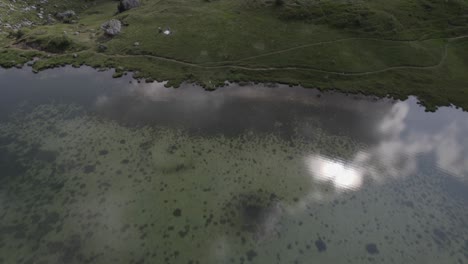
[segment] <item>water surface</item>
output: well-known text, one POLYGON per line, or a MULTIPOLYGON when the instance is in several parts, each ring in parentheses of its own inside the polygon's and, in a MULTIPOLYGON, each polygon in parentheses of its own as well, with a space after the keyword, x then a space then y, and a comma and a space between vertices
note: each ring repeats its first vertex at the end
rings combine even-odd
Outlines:
POLYGON ((139 83, 128 76, 120 79, 111 79, 112 72, 98 72, 89 68, 75 69, 67 67, 33 74, 28 70, 0 70, 0 263, 438 263, 468 263, 468 114, 453 108, 442 108, 435 113, 427 113, 411 98, 405 101, 319 92, 315 90, 277 85, 230 85, 210 93, 190 84, 177 89, 164 88, 164 83, 139 83))

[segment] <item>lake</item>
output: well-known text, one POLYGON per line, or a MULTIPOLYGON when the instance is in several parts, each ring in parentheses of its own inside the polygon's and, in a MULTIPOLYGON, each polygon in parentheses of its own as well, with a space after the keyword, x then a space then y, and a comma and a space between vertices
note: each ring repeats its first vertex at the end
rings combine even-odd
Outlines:
POLYGON ((211 92, 187 83, 176 89, 164 87, 164 83, 140 83, 128 76, 112 80, 112 71, 100 72, 90 68, 63 67, 33 74, 29 68, 0 70, 0 263, 192 263, 435 263, 468 263, 468 113, 452 107, 443 107, 434 113, 426 113, 414 97, 403 101, 337 93, 273 84, 231 84, 211 92))

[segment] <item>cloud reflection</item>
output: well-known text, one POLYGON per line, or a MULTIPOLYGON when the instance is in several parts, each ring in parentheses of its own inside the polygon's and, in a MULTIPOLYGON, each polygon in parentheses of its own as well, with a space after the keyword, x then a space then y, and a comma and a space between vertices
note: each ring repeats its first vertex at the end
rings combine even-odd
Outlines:
POLYGON ((465 123, 465 127, 464 128, 455 123, 453 123, 441 133, 435 136, 435 140, 439 143, 434 147, 437 164, 440 168, 453 175, 457 176, 463 180, 468 181, 468 151, 466 146, 468 146, 468 139, 466 136, 466 132, 468 129, 468 124, 465 123))
MULTIPOLYGON (((293 102, 293 105, 320 105, 320 108, 297 108, 297 111, 289 113, 301 124, 313 115, 320 119, 319 125, 330 119, 339 124, 341 130, 354 131, 354 127, 363 135, 375 137, 370 143, 368 148, 360 150, 350 159, 343 161, 333 157, 320 156, 314 153, 305 158, 305 166, 315 182, 332 184, 336 190, 348 190, 361 188, 364 182, 369 180, 374 182, 383 183, 387 181, 410 176, 418 171, 418 156, 432 154, 436 159, 436 165, 441 169, 465 181, 468 174, 468 139, 463 136, 468 129, 465 115, 459 120, 446 119, 458 110, 449 109, 448 113, 442 114, 443 108, 436 113, 422 113, 418 116, 407 119, 423 110, 415 104, 415 98, 391 105, 388 101, 373 102, 345 97, 335 98, 333 94, 328 94, 320 100, 312 90, 290 88, 283 86, 272 87, 267 85, 257 85, 241 86, 234 84, 210 93, 203 92, 201 88, 186 84, 178 89, 168 89, 164 87, 165 83, 157 83, 140 84, 134 81, 130 84, 126 84, 122 93, 98 96, 95 103, 97 110, 109 116, 129 120, 142 120, 143 124, 153 119, 161 123, 180 122, 196 128, 221 127, 230 131, 232 126, 248 127, 264 122, 266 128, 271 129, 273 123, 283 123, 292 118, 279 112, 274 107, 285 101, 293 102), (420 130, 427 123, 441 124, 433 131, 420 130), (353 113, 348 116, 336 110, 337 106, 346 109, 346 113, 353 113), (446 115, 445 120, 437 120, 437 115, 446 115), (272 105, 258 104, 258 102, 272 101, 272 105)), ((352 140, 356 135, 351 135, 352 140)))
POLYGON ((309 172, 315 176, 315 180, 320 183, 331 183, 335 188, 339 190, 344 189, 349 189, 353 190, 361 187, 363 180, 362 176, 363 172, 359 169, 351 166, 346 165, 343 161, 329 159, 318 155, 314 155, 306 158, 306 164, 308 168, 309 172))
MULTIPOLYGON (((447 121, 448 125, 442 125, 435 131, 418 131, 413 128, 407 119, 410 112, 410 105, 408 101, 395 104, 392 108, 375 127, 380 136, 380 141, 366 150, 357 152, 352 159, 345 161, 314 154, 304 158, 305 165, 312 178, 313 184, 331 184, 334 188, 334 195, 345 191, 356 190, 362 187, 364 182, 370 180, 376 183, 383 183, 403 177, 408 177, 418 172, 419 157, 423 155, 431 155, 435 158, 437 167, 462 181, 467 182, 468 168, 468 139, 464 136, 468 130, 468 123, 455 120, 447 121)), ((324 198, 316 193, 315 197, 324 198)))

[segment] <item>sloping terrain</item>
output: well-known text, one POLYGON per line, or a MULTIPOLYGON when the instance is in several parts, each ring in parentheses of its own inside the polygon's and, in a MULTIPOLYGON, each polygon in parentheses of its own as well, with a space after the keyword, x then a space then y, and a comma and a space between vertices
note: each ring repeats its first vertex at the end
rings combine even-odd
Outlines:
POLYGON ((372 0, 343 1, 320 0, 195 0, 141 0, 141 6, 121 13, 117 12, 118 2, 110 0, 78 1, 43 0, 39 1, 12 1, 0 0, 0 45, 0 64, 4 67, 20 66, 34 57, 39 57, 32 66, 36 71, 65 64, 81 65, 85 64, 100 68, 116 67, 116 78, 127 71, 135 71, 135 77, 150 80, 167 80, 169 85, 176 86, 184 81, 196 82, 211 90, 229 81, 279 82, 323 89, 336 89, 346 92, 371 94, 401 98, 415 94, 427 108, 433 110, 438 106, 452 104, 468 110, 468 0, 398 0, 394 1, 372 0), (121 32, 112 37, 105 34, 100 25, 112 18, 122 22, 121 32), (63 11, 72 10, 74 15, 63 18, 63 11))

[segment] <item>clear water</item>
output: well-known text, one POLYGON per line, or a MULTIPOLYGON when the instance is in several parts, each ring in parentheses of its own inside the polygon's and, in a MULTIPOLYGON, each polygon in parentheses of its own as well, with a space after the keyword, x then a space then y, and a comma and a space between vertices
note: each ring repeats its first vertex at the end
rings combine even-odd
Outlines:
POLYGON ((353 96, 275 85, 232 85, 210 93, 189 84, 177 89, 167 89, 160 83, 140 84, 128 77, 113 80, 110 72, 97 72, 89 68, 74 69, 67 67, 33 74, 28 70, 0 70, 0 263, 301 263, 468 263, 468 114, 453 108, 441 108, 437 113, 425 113, 413 97, 403 102, 369 97, 353 96))

